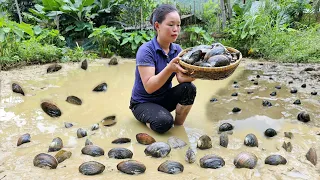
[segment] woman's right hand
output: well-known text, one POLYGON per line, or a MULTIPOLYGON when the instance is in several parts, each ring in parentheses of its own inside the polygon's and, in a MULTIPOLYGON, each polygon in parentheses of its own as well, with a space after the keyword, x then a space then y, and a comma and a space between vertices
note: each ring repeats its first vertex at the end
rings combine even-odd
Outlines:
POLYGON ((185 73, 188 71, 184 69, 180 66, 179 62, 180 58, 181 57, 176 56, 178 57, 173 58, 169 63, 167 66, 171 72, 180 73, 178 72, 185 73))

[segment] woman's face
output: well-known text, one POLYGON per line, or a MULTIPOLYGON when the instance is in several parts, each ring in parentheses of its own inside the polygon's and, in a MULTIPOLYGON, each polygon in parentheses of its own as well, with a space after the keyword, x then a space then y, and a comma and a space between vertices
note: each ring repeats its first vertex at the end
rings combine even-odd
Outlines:
POLYGON ((179 13, 175 11, 174 12, 168 13, 165 17, 165 19, 161 22, 163 23, 157 23, 156 21, 156 27, 159 38, 164 42, 169 43, 175 42, 180 32, 180 23, 181 25, 179 13))

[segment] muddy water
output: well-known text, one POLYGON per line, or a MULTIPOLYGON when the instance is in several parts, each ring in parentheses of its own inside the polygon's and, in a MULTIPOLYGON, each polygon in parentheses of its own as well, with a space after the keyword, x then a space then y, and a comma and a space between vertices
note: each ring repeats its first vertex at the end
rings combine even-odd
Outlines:
POLYGON ((259 81, 259 85, 254 85, 250 80, 255 79, 255 74, 263 74, 259 71, 249 71, 243 66, 238 68, 230 78, 220 81, 214 81, 196 80, 197 92, 196 100, 184 126, 176 126, 167 133, 163 135, 156 134, 137 121, 128 108, 131 91, 134 80, 134 71, 135 63, 131 61, 126 61, 117 66, 107 66, 101 62, 90 65, 86 72, 78 67, 51 74, 43 74, 27 80, 12 77, 12 81, 19 82, 24 88, 27 95, 23 97, 18 94, 10 93, 1 97, 0 118, 1 125, 0 134, 0 178, 9 179, 88 179, 93 177, 87 177, 79 173, 78 168, 83 162, 94 160, 103 164, 107 167, 102 174, 94 176, 95 179, 227 179, 320 179, 320 165, 314 166, 306 160, 305 155, 310 147, 315 147, 319 156, 319 144, 320 136, 316 135, 319 131, 320 98, 306 93, 290 94, 289 89, 283 82, 275 82, 262 77, 259 81), (169 136, 176 136, 189 144, 181 149, 172 149, 168 157, 158 159, 145 156, 144 152, 145 146, 137 143, 135 135, 141 132, 148 133, 158 141, 166 142, 169 136), (64 149, 72 152, 72 157, 59 164, 56 170, 45 170, 33 166, 33 158, 40 153, 47 153, 49 144, 55 136, 63 139, 64 149), (130 149, 134 154, 132 159, 137 160, 145 164, 147 169, 144 174, 132 176, 121 173, 116 168, 117 164, 123 160, 109 159, 106 152, 115 147, 124 147, 130 149), (93 157, 81 154, 86 138, 77 139, 76 132, 79 127, 87 130, 91 141, 105 150, 105 156, 93 157), (256 169, 238 169, 233 166, 233 158, 242 151, 248 151, 254 153, 258 158, 256 169), (199 164, 199 159, 208 154, 216 154, 224 158, 226 165, 219 169, 202 169, 199 164), (184 172, 177 175, 169 175, 157 171, 158 166, 166 160, 173 160, 181 162, 184 166, 184 172), (228 148, 219 146, 219 136, 217 132, 219 125, 228 121, 236 127, 230 136, 228 148), (58 118, 52 118, 45 114, 40 107, 41 101, 50 101, 56 104, 62 111, 62 116, 58 118), (91 126, 109 115, 117 115, 117 124, 111 127, 101 127, 95 131, 90 130, 91 126), (288 161, 287 165, 276 166, 264 165, 264 159, 271 154, 279 154, 285 157, 288 161), (200 150, 196 148, 197 139, 204 134, 210 135, 213 142, 213 148, 206 150, 200 150), (259 147, 247 147, 243 145, 243 139, 247 133, 253 133, 258 137, 259 147), (194 164, 187 164, 184 160, 185 153, 189 145, 196 152, 197 160, 194 164), (310 114, 312 122, 307 124, 297 121, 296 116, 301 111, 306 111, 310 114), (69 104, 65 100, 68 95, 74 95, 81 98, 84 103, 80 106, 69 104), (17 147, 17 139, 24 133, 31 133, 31 142, 17 147), (108 85, 107 92, 96 93, 92 92, 93 87, 105 81, 108 85), (111 141, 119 137, 131 137, 131 143, 119 145, 112 144, 111 141), (266 138, 263 133, 266 129, 271 127, 277 131, 278 135, 272 138, 266 138), (291 153, 285 151, 281 146, 284 141, 293 143, 293 149, 291 153), (268 100, 274 105, 268 108, 262 106, 262 100, 268 100), (293 139, 284 138, 284 133, 289 131, 294 134, 293 139), (72 122, 74 126, 68 129, 64 128, 64 122, 72 122), (243 110, 239 113, 232 113, 232 107, 238 107, 243 110), (301 106, 292 104, 294 100, 299 98, 302 102, 301 106), (269 94, 273 91, 277 91, 278 95, 272 98, 269 94), (239 88, 233 88, 233 81, 238 81, 239 88), (282 85, 282 89, 276 90, 274 85, 282 85), (239 92, 237 98, 230 95, 235 92, 239 92), (218 102, 210 102, 210 98, 217 98, 218 102), (247 90, 253 90, 253 94, 247 94, 247 90))

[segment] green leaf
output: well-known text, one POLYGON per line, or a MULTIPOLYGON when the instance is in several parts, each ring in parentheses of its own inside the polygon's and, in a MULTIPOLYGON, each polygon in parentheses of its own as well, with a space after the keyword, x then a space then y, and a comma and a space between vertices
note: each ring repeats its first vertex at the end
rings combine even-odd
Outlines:
POLYGON ((2 28, 1 30, 0 28, 0 42, 4 42, 5 38, 5 33, 2 28))
POLYGON ((75 26, 71 25, 70 25, 64 30, 67 32, 75 28, 75 26))
POLYGON ((58 15, 63 14, 63 12, 61 11, 52 11, 47 14, 46 15, 46 16, 53 17, 57 16, 58 15))
POLYGON ((121 46, 129 42, 129 38, 125 38, 120 45, 121 46))
POLYGON ((37 36, 38 35, 42 32, 42 28, 38 25, 37 25, 33 27, 34 32, 37 36))
POLYGON ((6 28, 2 28, 3 32, 5 33, 9 33, 11 29, 12 28, 4 27, 6 28))
POLYGON ((12 30, 14 31, 17 36, 18 34, 18 37, 22 38, 24 33, 21 29, 16 28, 12 30))
POLYGON ((241 35, 241 39, 247 38, 246 37, 248 33, 244 31, 243 31, 241 35))
POLYGON ((135 39, 134 39, 136 44, 139 44, 141 42, 142 38, 141 36, 136 36, 135 39))
POLYGON ((59 10, 60 4, 55 0, 42 0, 43 6, 44 6, 43 10, 48 11, 54 11, 59 10))
POLYGON ((255 29, 250 29, 249 34, 253 36, 253 35, 257 34, 256 33, 255 29))
POLYGON ((65 41, 65 37, 64 37, 60 35, 59 34, 58 38, 63 41, 65 41))
POLYGON ((94 0, 83 0, 82 4, 83 6, 84 7, 92 5, 94 2, 94 0))
POLYGON ((21 24, 17 24, 17 26, 29 35, 32 36, 34 36, 34 33, 31 25, 30 24, 22 23, 21 24))

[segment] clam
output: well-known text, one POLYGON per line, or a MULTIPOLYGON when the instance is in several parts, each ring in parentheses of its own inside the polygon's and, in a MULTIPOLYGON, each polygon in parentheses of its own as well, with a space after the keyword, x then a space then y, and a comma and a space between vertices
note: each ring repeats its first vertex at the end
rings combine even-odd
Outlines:
POLYGON ((263 100, 262 105, 265 106, 269 107, 272 106, 272 103, 266 100, 263 100))
POLYGON ((189 147, 186 153, 185 158, 186 162, 190 163, 194 163, 196 160, 196 156, 193 150, 189 147))
POLYGON ((118 63, 118 59, 116 57, 112 57, 109 62, 108 64, 111 65, 117 65, 118 63))
POLYGON ((172 148, 176 149, 177 148, 181 148, 187 145, 184 141, 176 137, 172 136, 168 138, 168 143, 171 147, 172 148))
POLYGON ((163 142, 155 142, 149 145, 145 148, 144 153, 148 156, 156 157, 156 158, 160 157, 164 157, 168 155, 170 153, 171 149, 169 145, 163 142))
POLYGON ((194 49, 190 51, 185 54, 181 57, 181 60, 189 64, 194 64, 194 63, 199 61, 200 60, 202 55, 202 51, 198 49, 194 49))
POLYGON ((217 169, 223 167, 225 164, 225 162, 222 157, 215 155, 207 155, 203 157, 200 160, 200 166, 203 168, 208 168, 217 169))
POLYGON ((294 101, 293 104, 300 105, 301 103, 302 102, 298 99, 294 101))
POLYGON ((220 146, 222 146, 226 148, 227 148, 228 144, 228 137, 227 133, 223 132, 222 134, 221 132, 220 139, 220 146))
POLYGON ((236 113, 241 111, 241 109, 237 107, 234 107, 232 110, 233 113, 236 113))
POLYGON ((59 71, 62 67, 61 65, 57 64, 54 64, 50 65, 47 69, 47 73, 51 73, 59 71))
POLYGON ((286 143, 285 141, 282 146, 287 152, 291 152, 293 147, 292 146, 291 142, 286 143))
POLYGON ((112 148, 108 153, 108 157, 110 158, 121 159, 132 158, 133 154, 132 151, 126 148, 112 148))
POLYGON ((57 158, 58 163, 60 163, 64 161, 65 160, 70 158, 72 154, 70 151, 60 150, 55 156, 56 160, 57 158))
POLYGON ((206 135, 202 135, 197 142, 197 147, 200 149, 207 149, 212 148, 212 144, 211 139, 210 137, 206 135))
POLYGON ((106 117, 101 121, 102 125, 107 126, 112 126, 116 124, 117 123, 116 118, 116 116, 114 115, 110 115, 112 116, 108 116, 106 117))
POLYGON ((12 90, 13 92, 22 94, 24 97, 25 94, 20 85, 16 84, 17 83, 12 83, 12 90))
POLYGON ((230 95, 232 96, 238 96, 238 94, 239 93, 235 92, 230 95))
POLYGON ((252 169, 256 166, 258 158, 257 160, 257 158, 255 154, 248 152, 242 152, 236 156, 233 163, 234 163, 235 167, 240 168, 247 168, 252 169))
POLYGON ((73 126, 73 124, 68 122, 64 122, 65 128, 69 128, 73 126))
POLYGON ((59 137, 55 138, 54 138, 49 146, 48 152, 60 151, 58 150, 62 149, 63 145, 62 139, 59 137))
POLYGON ((17 146, 19 146, 25 143, 26 143, 30 142, 31 137, 29 133, 25 133, 27 134, 24 134, 19 138, 17 142, 17 146))
POLYGON ((134 175, 144 173, 146 169, 146 166, 143 164, 137 161, 133 160, 126 160, 128 161, 124 161, 120 162, 117 166, 117 169, 122 172, 127 174, 134 175))
POLYGON ((149 135, 145 133, 138 133, 136 136, 136 140, 141 144, 145 145, 149 145, 155 142, 156 142, 154 138, 149 135))
POLYGON ((317 92, 316 91, 312 91, 311 94, 312 95, 317 95, 317 92))
POLYGON ((99 124, 97 123, 93 124, 91 127, 91 131, 93 131, 99 129, 99 124))
POLYGON ((291 88, 290 91, 290 93, 294 94, 298 92, 299 91, 295 88, 291 88))
POLYGON ((317 157, 316 150, 314 148, 310 148, 306 155, 307 160, 311 162, 315 167, 317 163, 317 157))
POLYGON ((301 85, 302 88, 306 88, 306 84, 305 83, 301 85))
POLYGON ((93 145, 93 143, 88 139, 86 139, 85 144, 85 146, 89 145, 93 145))
POLYGON ((58 164, 58 162, 56 158, 48 154, 42 153, 41 153, 36 156, 35 157, 33 161, 34 166, 46 169, 56 169, 58 164))
POLYGON ((206 61, 213 67, 220 67, 229 65, 231 61, 230 60, 227 56, 223 55, 216 55, 211 57, 206 61))
POLYGON ((86 145, 86 146, 82 148, 81 152, 83 153, 81 154, 89 155, 95 157, 104 155, 104 150, 101 148, 95 145, 86 145))
POLYGON ((107 84, 106 83, 102 83, 100 84, 93 89, 93 91, 97 92, 106 91, 107 89, 107 84))
POLYGON ((82 100, 79 98, 75 96, 68 96, 66 100, 68 102, 75 105, 81 105, 82 104, 82 100))
POLYGON ((275 91, 271 93, 270 92, 270 96, 276 96, 277 94, 275 91))
POLYGON ((258 147, 258 140, 254 134, 250 134, 246 135, 246 136, 244 140, 244 144, 247 146, 254 147, 258 147))
POLYGON ((79 172, 85 175, 94 175, 102 173, 105 169, 105 166, 102 164, 98 162, 94 161, 88 161, 90 162, 85 162, 80 165, 79 168, 79 172))
POLYGON ((297 117, 298 120, 304 122, 309 122, 310 121, 310 117, 308 113, 304 112, 300 112, 297 117))
POLYGON ((57 117, 61 116, 62 113, 60 109, 55 105, 51 103, 47 102, 43 102, 42 104, 41 102, 41 107, 45 113, 49 115, 51 117, 57 117))
POLYGON ((88 66, 88 64, 87 60, 83 60, 85 61, 82 61, 81 65, 81 69, 87 70, 88 66))
POLYGON ((233 130, 234 127, 232 127, 234 126, 229 123, 224 123, 220 125, 219 130, 220 131, 228 131, 233 130))
POLYGON ((204 61, 208 61, 210 58, 218 55, 222 55, 226 53, 226 51, 225 46, 224 48, 222 44, 220 47, 220 45, 218 46, 214 46, 210 51, 206 53, 204 57, 204 61))
POLYGON ((175 161, 167 160, 164 162, 158 167, 158 171, 163 172, 169 174, 175 174, 182 173, 184 169, 184 166, 180 163, 175 161))
POLYGON ((80 138, 87 136, 87 133, 84 129, 80 128, 77 130, 77 137, 80 138))
POLYGON ((113 144, 120 144, 127 143, 131 142, 131 139, 129 138, 119 138, 112 141, 113 144))
POLYGON ((270 128, 269 127, 266 131, 265 129, 264 135, 265 133, 265 136, 269 137, 273 137, 273 136, 277 135, 277 133, 274 129, 270 128))
POLYGON ((286 138, 292 139, 293 135, 291 132, 284 132, 285 137, 288 137, 286 138))
POLYGON ((287 160, 283 157, 280 155, 272 155, 268 156, 265 160, 265 164, 273 165, 286 164, 287 162, 287 160))

